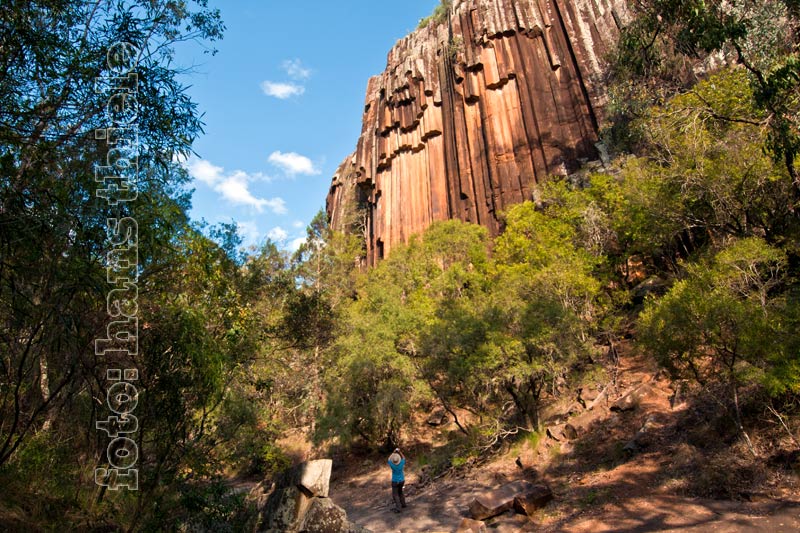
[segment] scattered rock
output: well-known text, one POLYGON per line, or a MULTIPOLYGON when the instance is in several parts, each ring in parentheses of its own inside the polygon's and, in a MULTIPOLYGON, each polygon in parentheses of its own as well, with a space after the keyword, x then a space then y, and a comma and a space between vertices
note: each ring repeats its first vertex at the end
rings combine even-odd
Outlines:
POLYGON ((669 398, 671 410, 682 404, 685 403, 684 397, 684 393, 685 383, 683 380, 677 380, 674 384, 673 393, 669 398))
POLYGON ((621 412, 633 410, 640 404, 642 400, 651 395, 654 391, 653 387, 649 384, 645 383, 638 386, 627 392, 610 407, 611 410, 621 412))
POLYGON ((601 391, 597 395, 589 404, 587 407, 587 410, 592 410, 602 402, 602 401, 607 399, 608 386, 601 391))
POLYGON ((546 433, 549 438, 560 442, 573 440, 577 438, 579 433, 577 428, 572 423, 567 423, 565 424, 561 424, 547 428, 546 433))
POLYGON ((486 523, 468 518, 464 518, 460 523, 455 533, 487 533, 486 523))
POLYGON ((515 497, 513 503, 513 507, 518 512, 530 516, 538 509, 544 507, 547 503, 553 499, 553 494, 550 488, 545 485, 534 485, 532 488, 523 494, 515 497))
POLYGON ((657 276, 652 276, 634 287, 631 292, 632 302, 636 305, 643 303, 646 297, 650 295, 663 295, 668 288, 668 282, 657 276))
POLYGON ((636 454, 639 450, 639 446, 634 439, 630 441, 623 446, 623 451, 629 457, 636 454))
POLYGON ((569 423, 576 431, 578 435, 582 434, 584 432, 599 420, 601 419, 600 412, 587 410, 577 416, 570 419, 569 423))
POLYGON ((551 426, 546 429, 546 435, 553 440, 560 441, 566 439, 563 433, 565 424, 558 424, 560 425, 551 426))
POLYGON ((525 530, 523 529, 529 522, 528 516, 517 514, 512 510, 494 518, 491 521, 487 522, 488 532, 495 533, 518 533, 525 530))
POLYGON ((640 449, 645 447, 650 444, 650 430, 656 426, 656 420, 654 416, 649 415, 642 426, 631 440, 624 445, 623 450, 625 452, 630 456, 635 454, 640 451, 640 449))
POLYGON ((578 394, 578 401, 585 407, 596 399, 600 395, 600 391, 596 389, 592 388, 580 388, 578 394))
POLYGON ((427 424, 435 427, 438 426, 443 425, 449 422, 449 417, 447 413, 444 409, 440 408, 433 411, 428 418, 426 422, 427 424))

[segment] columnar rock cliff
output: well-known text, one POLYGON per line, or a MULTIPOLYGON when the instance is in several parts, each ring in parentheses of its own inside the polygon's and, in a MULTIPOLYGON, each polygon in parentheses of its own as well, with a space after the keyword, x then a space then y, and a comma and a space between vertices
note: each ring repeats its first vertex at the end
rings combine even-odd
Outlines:
POLYGON ((414 234, 422 231, 435 221, 456 218, 484 225, 494 234, 499 230, 498 214, 510 205, 532 198, 534 185, 548 175, 570 173, 582 159, 596 158, 598 119, 605 99, 599 82, 603 69, 602 58, 612 45, 627 12, 624 0, 456 0, 445 22, 432 23, 399 41, 389 53, 386 71, 368 81, 361 136, 354 153, 341 164, 333 178, 326 209, 333 228, 364 231, 368 263, 372 264, 414 234))

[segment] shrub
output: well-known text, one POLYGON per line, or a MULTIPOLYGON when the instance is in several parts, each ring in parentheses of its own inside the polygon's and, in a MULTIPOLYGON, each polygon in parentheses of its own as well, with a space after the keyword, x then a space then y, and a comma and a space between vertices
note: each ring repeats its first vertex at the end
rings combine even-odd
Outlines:
POLYGON ((446 21, 448 17, 450 9, 452 5, 452 0, 441 0, 440 4, 436 6, 432 14, 431 15, 420 20, 418 28, 424 28, 431 24, 437 25, 446 21))

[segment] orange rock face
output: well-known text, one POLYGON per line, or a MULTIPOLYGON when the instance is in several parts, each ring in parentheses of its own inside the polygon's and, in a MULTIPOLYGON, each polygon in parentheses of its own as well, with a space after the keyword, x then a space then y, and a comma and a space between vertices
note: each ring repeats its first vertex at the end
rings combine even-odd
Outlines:
POLYGON ((333 229, 364 232, 368 264, 374 264, 395 246, 439 220, 456 218, 486 226, 495 235, 499 230, 498 214, 511 205, 533 198, 534 185, 549 175, 570 173, 584 158, 596 158, 598 115, 603 110, 604 98, 599 81, 603 71, 603 58, 617 37, 620 23, 627 18, 626 0, 455 0, 448 22, 429 25, 400 40, 388 54, 386 71, 368 81, 361 135, 354 153, 340 165, 333 179, 327 201, 327 214, 333 229))

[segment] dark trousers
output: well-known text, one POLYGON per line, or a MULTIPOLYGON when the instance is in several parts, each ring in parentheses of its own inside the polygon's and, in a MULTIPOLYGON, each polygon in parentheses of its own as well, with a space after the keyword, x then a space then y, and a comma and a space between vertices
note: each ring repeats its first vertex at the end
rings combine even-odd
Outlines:
POLYGON ((396 508, 404 507, 405 509, 406 505, 404 494, 403 491, 404 481, 399 482, 392 482, 392 497, 396 508))

